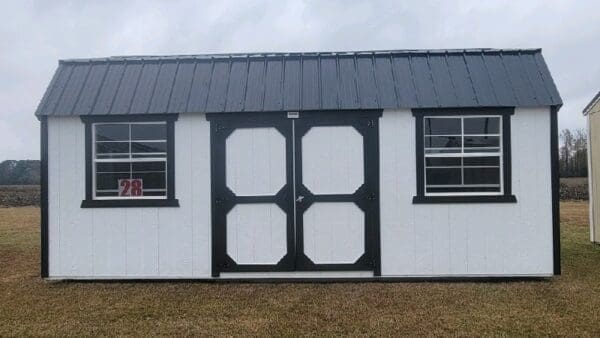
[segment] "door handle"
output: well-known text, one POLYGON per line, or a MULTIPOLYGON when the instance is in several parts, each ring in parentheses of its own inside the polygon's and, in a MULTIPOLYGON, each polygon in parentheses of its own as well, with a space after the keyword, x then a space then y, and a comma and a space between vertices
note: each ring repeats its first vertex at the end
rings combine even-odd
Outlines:
POLYGON ((304 198, 304 196, 300 195, 299 195, 296 200, 297 203, 302 203, 302 202, 304 198))

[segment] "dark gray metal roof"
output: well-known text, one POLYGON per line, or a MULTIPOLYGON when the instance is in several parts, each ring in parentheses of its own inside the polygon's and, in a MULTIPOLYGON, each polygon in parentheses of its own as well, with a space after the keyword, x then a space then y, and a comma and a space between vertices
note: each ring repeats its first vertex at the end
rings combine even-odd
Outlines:
POLYGON ((180 56, 140 56, 87 59, 61 60, 54 76, 36 111, 36 115, 79 115, 214 112, 273 111, 447 107, 527 106, 562 105, 561 99, 539 49, 502 50, 494 49, 475 49, 471 50, 413 50, 356 52, 231 54, 180 56))

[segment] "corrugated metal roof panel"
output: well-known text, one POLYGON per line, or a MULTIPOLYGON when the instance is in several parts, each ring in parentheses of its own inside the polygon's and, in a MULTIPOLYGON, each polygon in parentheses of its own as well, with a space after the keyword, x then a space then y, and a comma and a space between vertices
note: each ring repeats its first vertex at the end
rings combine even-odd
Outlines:
MULTIPOLYGON (((422 107, 418 99, 418 95, 411 69, 410 64, 409 56, 398 55, 392 57, 392 63, 393 67, 392 72, 394 79, 397 95, 398 102, 397 107, 422 107)), ((424 76, 429 76, 429 74, 425 74, 424 76)))
POLYGON ((478 104, 482 106, 497 106, 500 104, 496 99, 495 93, 491 82, 490 75, 485 66, 483 59, 484 57, 482 53, 466 53, 464 56, 465 63, 467 67, 470 79, 471 79, 478 104))
POLYGON ((247 85, 244 109, 246 111, 261 111, 263 106, 265 83, 265 59, 251 59, 249 64, 247 85))
POLYGON ((213 62, 202 61, 196 65, 192 86, 189 96, 187 110, 189 112, 201 112, 205 111, 205 106, 209 90, 210 83, 211 81, 213 62))
POLYGON ((71 113, 76 103, 83 88, 83 84, 84 84, 90 70, 90 67, 83 65, 75 65, 72 72, 71 76, 65 87, 64 92, 55 110, 59 112, 71 113))
POLYGON ((283 107, 283 99, 282 95, 283 83, 283 60, 279 58, 272 59, 268 59, 266 65, 266 70, 265 93, 263 109, 269 111, 281 110, 283 107))
POLYGON ((181 61, 179 65, 176 76, 174 81, 173 88, 169 102, 168 111, 170 113, 185 113, 194 74, 195 63, 190 61, 181 61))
POLYGON ((167 62, 161 64, 155 85, 153 91, 152 96, 148 110, 148 113, 163 113, 167 112, 167 109, 178 67, 178 64, 174 62, 167 62))
POLYGON ((283 108, 284 110, 295 111, 300 109, 301 69, 300 58, 293 57, 295 58, 290 58, 284 59, 284 69, 283 108))
POLYGON ((438 102, 440 106, 450 107, 457 106, 459 102, 458 102, 453 82, 450 76, 449 67, 446 62, 446 55, 432 55, 428 58, 429 62, 429 66, 431 70, 431 75, 436 93, 438 97, 438 102))
POLYGON ((367 54, 366 56, 358 56, 356 59, 357 74, 359 98, 361 108, 374 109, 379 108, 379 104, 377 96, 377 87, 375 77, 375 73, 372 56, 367 54))
POLYGON ((131 105, 134 93, 141 75, 142 67, 142 63, 131 63, 126 65, 120 84, 110 112, 112 114, 127 114, 131 105))
POLYGON ((131 114, 140 114, 147 113, 150 103, 156 82, 159 73, 160 65, 158 62, 150 62, 144 64, 141 73, 129 112, 131 114))
POLYGON ((340 109, 355 109, 359 108, 359 104, 356 81, 355 59, 352 57, 344 56, 339 58, 338 57, 339 71, 339 101, 340 109))
POLYGON ((206 110, 217 112, 221 112, 224 111, 227 98, 227 93, 230 68, 230 60, 219 60, 214 63, 213 72, 211 78, 211 84, 209 89, 207 102, 206 105, 206 110))
POLYGON ((321 82, 321 87, 322 109, 339 109, 338 100, 338 81, 337 62, 336 58, 328 56, 320 58, 321 82))
POLYGON ((62 60, 36 111, 37 115, 131 114, 158 113, 272 111, 400 108, 562 105, 562 102, 539 49, 507 50, 478 49, 474 50, 409 50, 362 52, 239 54, 180 56, 115 57, 99 59, 62 60))
POLYGON ((94 64, 90 66, 90 71, 87 78, 74 109, 73 110, 73 114, 78 115, 86 115, 90 113, 94 105, 108 68, 108 64, 94 64))
POLYGON ((225 111, 242 111, 244 107, 248 69, 248 64, 247 59, 232 60, 228 89, 227 100, 225 111))
POLYGON ((313 110, 320 109, 321 106, 319 68, 318 59, 315 57, 307 57, 303 59, 302 70, 302 94, 301 109, 306 110, 313 110))
POLYGON ((110 65, 105 77, 97 98, 92 110, 91 114, 96 114, 100 115, 109 114, 122 78, 125 68, 125 63, 121 62, 110 65))
POLYGON ((397 102, 390 58, 387 56, 375 56, 374 60, 375 64, 374 72, 377 83, 379 103, 382 108, 392 108, 397 106, 397 102))

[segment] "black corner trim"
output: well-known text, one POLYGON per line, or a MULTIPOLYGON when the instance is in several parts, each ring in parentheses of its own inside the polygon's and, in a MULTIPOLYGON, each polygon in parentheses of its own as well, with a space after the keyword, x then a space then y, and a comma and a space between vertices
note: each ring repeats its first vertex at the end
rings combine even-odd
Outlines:
POLYGON ((518 201, 514 195, 499 195, 497 196, 414 196, 412 203, 415 204, 437 204, 460 203, 515 203, 518 201))
POLYGON ((130 115, 84 115, 80 117, 85 127, 85 187, 85 200, 82 201, 81 208, 108 208, 131 207, 179 207, 179 203, 175 196, 175 132, 174 123, 178 118, 178 114, 132 114, 130 115), (92 137, 92 124, 101 122, 167 122, 167 199, 135 199, 93 200, 93 188, 92 137))
POLYGON ((480 108, 426 108, 412 109, 412 114, 415 118, 415 143, 416 177, 416 190, 417 196, 413 197, 413 204, 438 203, 517 203, 516 197, 512 193, 512 183, 511 142, 511 115, 514 115, 515 107, 484 107, 480 108), (424 181, 425 170, 424 165, 423 122, 424 116, 465 115, 497 115, 502 117, 503 165, 504 186, 503 188, 504 194, 499 196, 425 196, 424 181))
POLYGON ((550 109, 550 140, 551 162, 551 180, 552 202, 553 254, 553 271, 554 275, 561 275, 561 254, 560 231, 560 220, 559 197, 559 172, 558 168, 559 164, 558 125, 557 113, 561 106, 552 106, 550 109))
POLYGON ((49 256, 48 258, 49 248, 48 246, 49 242, 48 211, 48 125, 47 116, 42 116, 40 119, 41 123, 40 134, 40 148, 41 170, 41 176, 40 180, 41 188, 41 196, 40 200, 41 206, 41 212, 40 247, 41 277, 45 278, 49 277, 49 256))
POLYGON ((110 208, 133 207, 179 207, 179 201, 176 199, 141 199, 121 200, 115 199, 117 200, 83 200, 81 204, 81 208, 110 208))

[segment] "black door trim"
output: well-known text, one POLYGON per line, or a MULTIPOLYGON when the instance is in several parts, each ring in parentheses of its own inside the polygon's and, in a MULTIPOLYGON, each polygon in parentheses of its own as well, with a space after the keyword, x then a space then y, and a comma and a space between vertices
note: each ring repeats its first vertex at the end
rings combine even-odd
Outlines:
POLYGON ((254 272, 277 271, 292 271, 294 267, 295 247, 292 236, 294 229, 292 159, 288 154, 292 154, 292 124, 286 117, 284 113, 261 113, 259 114, 207 114, 206 118, 210 121, 211 165, 211 212, 212 224, 211 228, 212 238, 212 277, 218 277, 223 272, 254 272), (286 138, 286 184, 277 194, 270 196, 237 196, 226 186, 226 138, 237 128, 257 128, 260 127, 274 127, 286 138), (238 203, 275 203, 287 214, 287 252, 277 264, 238 264, 227 254, 226 239, 226 214, 238 203))
POLYGON ((305 196, 302 202, 296 204, 296 270, 303 271, 373 271, 375 276, 381 276, 380 250, 379 197, 379 138, 378 134, 379 118, 382 114, 382 110, 365 110, 357 111, 302 112, 295 123, 295 170, 297 195, 305 196), (318 126, 353 126, 363 137, 363 161, 365 181, 353 194, 341 194, 327 195, 313 194, 307 187, 302 184, 302 138, 311 128, 318 126), (365 229, 364 244, 365 252, 352 264, 315 264, 303 253, 303 214, 314 202, 353 202, 365 213, 365 229))
POLYGON ((211 173, 212 252, 212 276, 217 277, 223 272, 260 272, 301 270, 306 271, 345 271, 372 270, 375 276, 381 276, 379 188, 379 118, 382 114, 382 110, 360 110, 356 111, 334 111, 300 112, 300 118, 296 119, 287 118, 287 112, 240 113, 236 114, 220 113, 206 113, 206 119, 210 121, 211 173), (314 195, 305 187, 299 184, 298 175, 302 173, 296 169, 297 194, 304 194, 308 199, 301 213, 299 208, 296 215, 301 215, 310 203, 321 201, 353 201, 365 212, 365 226, 370 230, 365 232, 365 253, 353 264, 315 264, 299 250, 297 239, 303 236, 296 218, 296 229, 294 229, 294 209, 295 199, 293 188, 293 157, 296 156, 296 166, 301 165, 297 158, 301 152, 300 142, 296 142, 296 148, 294 154, 292 139, 292 119, 296 125, 296 139, 302 138, 297 131, 305 128, 305 132, 313 126, 352 125, 363 135, 365 183, 351 195, 314 195), (275 127, 286 139, 286 153, 295 155, 286 157, 287 184, 274 196, 237 196, 226 186, 225 169, 225 140, 236 128, 275 127), (288 236, 287 240, 288 252, 276 265, 248 265, 238 264, 227 255, 226 240, 226 213, 238 203, 263 203, 274 202, 286 212, 288 236))

